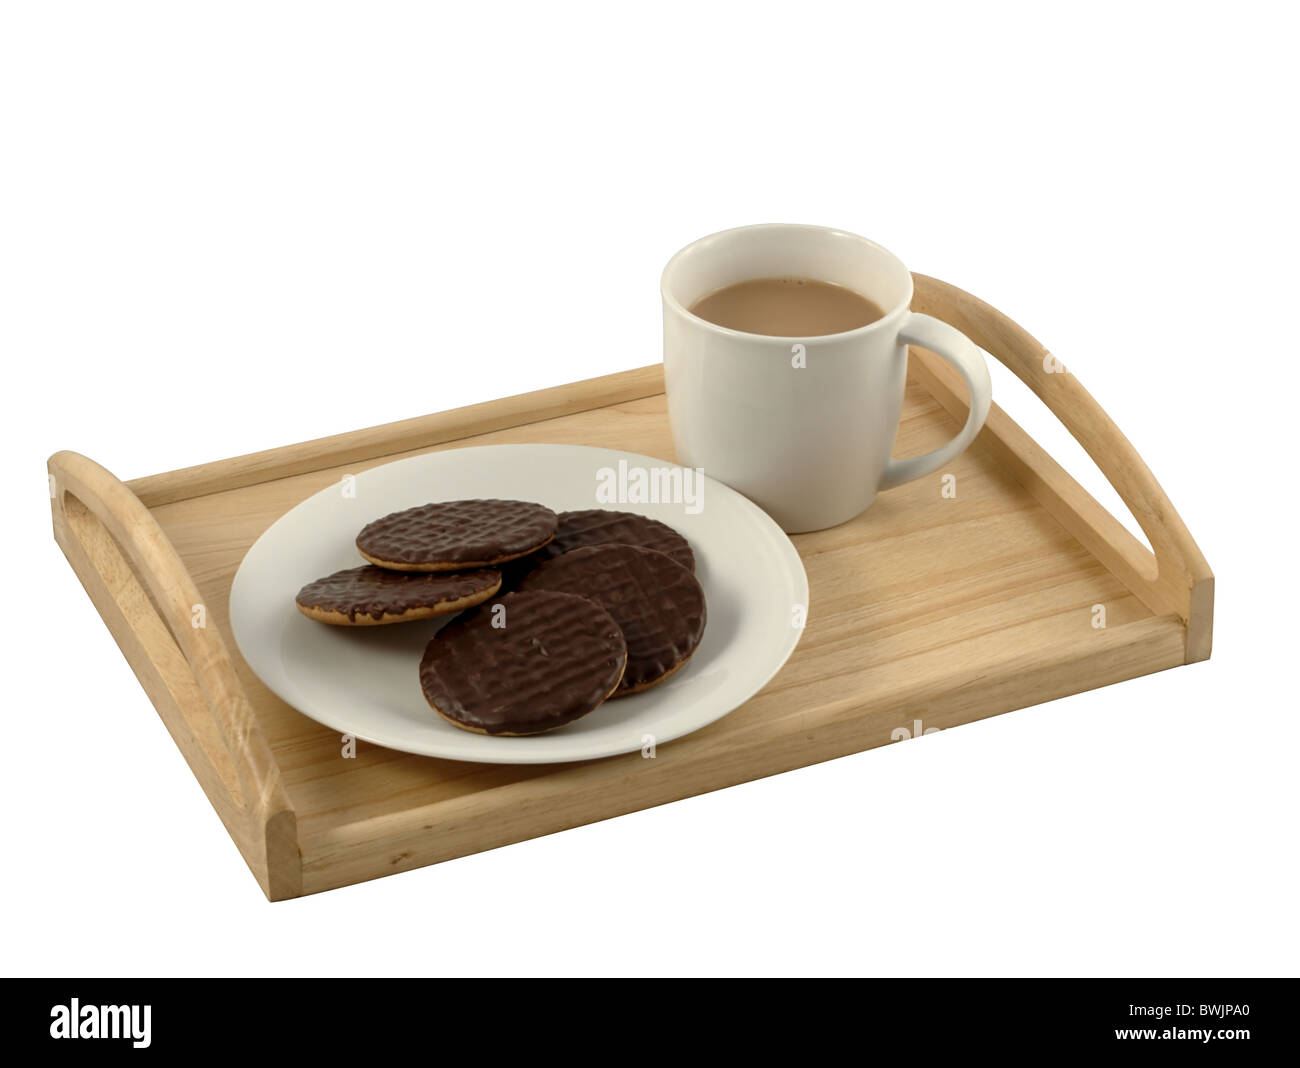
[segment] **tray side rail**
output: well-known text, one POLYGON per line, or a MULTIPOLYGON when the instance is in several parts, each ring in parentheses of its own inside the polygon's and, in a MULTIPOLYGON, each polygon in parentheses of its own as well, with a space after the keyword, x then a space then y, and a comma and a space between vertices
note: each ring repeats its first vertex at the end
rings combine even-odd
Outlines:
MULTIPOLYGON (((1186 664, 1209 659, 1212 644, 1214 581, 1209 565, 1163 489, 1127 438, 1072 373, 1068 372, 1044 345, 996 309, 953 285, 916 273, 913 309, 947 321, 1012 371, 1042 401, 1091 458, 1130 511, 1152 546, 1148 550, 995 403, 978 441, 992 450, 1034 497, 1155 614, 1175 614, 1187 627, 1186 664)), ((964 420, 968 404, 962 382, 944 361, 922 350, 912 349, 913 365, 938 401, 956 417, 964 420)))
POLYGON ((48 460, 55 537, 104 618, 265 893, 273 900, 301 894, 301 871, 295 815, 271 749, 241 685, 217 625, 208 625, 206 608, 190 574, 157 521, 130 488, 97 463, 75 452, 58 452, 48 460))

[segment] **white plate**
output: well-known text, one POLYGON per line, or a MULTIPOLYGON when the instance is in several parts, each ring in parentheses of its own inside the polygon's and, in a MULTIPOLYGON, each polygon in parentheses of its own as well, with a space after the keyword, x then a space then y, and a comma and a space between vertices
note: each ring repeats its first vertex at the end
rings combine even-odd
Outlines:
POLYGON ((698 508, 681 503, 609 503, 597 500, 598 471, 670 469, 665 462, 631 453, 579 446, 530 444, 475 447, 431 453, 377 467, 310 497, 273 524, 248 551, 231 586, 230 613, 233 635, 246 662, 273 692, 306 715, 335 730, 381 746, 440 758, 489 763, 545 763, 593 759, 642 749, 649 737, 660 745, 716 721, 759 691, 785 663, 802 634, 795 606, 806 612, 809 588, 801 560, 787 537, 763 511, 726 485, 702 477, 698 508), (543 735, 516 738, 494 737, 458 730, 429 709, 419 685, 418 666, 424 647, 442 620, 358 628, 323 625, 303 617, 293 602, 299 588, 317 577, 362 563, 354 539, 363 524, 391 512, 432 501, 492 497, 538 501, 558 511, 605 507, 637 512, 667 522, 690 540, 707 600, 708 621, 702 643, 684 669, 659 687, 606 703, 579 721, 543 735))

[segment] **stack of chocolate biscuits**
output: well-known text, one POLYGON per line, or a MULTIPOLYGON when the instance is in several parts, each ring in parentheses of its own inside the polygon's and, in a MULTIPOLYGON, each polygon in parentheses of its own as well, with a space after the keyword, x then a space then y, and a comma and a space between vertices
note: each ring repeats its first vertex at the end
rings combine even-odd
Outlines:
POLYGON ((639 692, 664 681, 681 668, 699 645, 707 619, 703 590, 694 575, 694 555, 687 540, 668 525, 633 513, 594 509, 556 514, 538 503, 493 499, 432 503, 387 515, 363 527, 355 542, 367 565, 340 571, 305 585, 295 599, 301 613, 323 623, 348 626, 388 624, 464 612, 430 640, 419 667, 421 687, 432 709, 455 726, 478 733, 519 736, 539 733, 574 722, 610 698, 639 692))

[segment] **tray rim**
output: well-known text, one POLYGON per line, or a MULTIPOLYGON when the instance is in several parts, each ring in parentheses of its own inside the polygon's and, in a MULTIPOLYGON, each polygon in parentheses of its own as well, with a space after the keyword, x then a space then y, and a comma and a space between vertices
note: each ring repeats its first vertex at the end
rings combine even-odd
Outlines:
MULTIPOLYGON (((54 534, 269 900, 280 900, 401 870, 374 871, 367 858, 413 838, 433 814, 420 809, 337 828, 304 841, 272 751, 217 628, 191 627, 191 608, 201 602, 196 585, 150 509, 167 504, 347 464, 376 460, 526 424, 643 399, 663 393, 662 364, 122 482, 92 460, 73 452, 56 452, 48 461, 54 534), (327 873, 318 870, 328 855, 335 866, 327 873)), ((1071 373, 1063 372, 1047 349, 996 309, 952 285, 918 274, 912 307, 950 322, 1016 374, 1062 422, 1106 477, 1150 541, 1149 550, 995 404, 978 440, 1065 529, 1152 612, 1152 618, 1118 628, 1072 666, 1076 675, 1061 677, 1062 664, 1025 663, 1012 705, 987 695, 982 702, 936 691, 936 714, 957 724, 1162 668, 1204 660, 1211 655, 1214 581, 1209 566, 1168 498, 1126 437, 1071 373)), ((665 779, 631 803, 599 806, 605 818, 881 744, 854 734, 849 716, 831 714, 818 745, 754 759, 770 770, 684 782, 665 779)), ((508 824, 493 832, 493 844, 459 848, 471 821, 457 809, 464 798, 436 806, 441 842, 397 855, 418 858, 409 868, 561 829, 590 819, 508 824)), ((934 355, 913 347, 910 361, 917 378, 942 406, 959 419, 965 418, 965 391, 949 368, 934 355)), ((596 775, 573 775, 607 762, 597 761, 518 785, 539 798, 596 786, 596 775)))

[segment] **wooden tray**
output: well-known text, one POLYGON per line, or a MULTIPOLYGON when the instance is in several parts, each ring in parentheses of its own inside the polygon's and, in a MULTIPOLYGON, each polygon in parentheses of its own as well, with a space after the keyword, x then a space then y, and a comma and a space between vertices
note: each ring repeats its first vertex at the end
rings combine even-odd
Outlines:
MULTIPOLYGON (((1155 552, 1142 545, 995 405, 977 444, 951 465, 958 496, 944 498, 938 475, 889 491, 863 516, 838 528, 794 537, 811 581, 811 608, 806 634, 787 666, 759 695, 718 723, 656 751, 564 766, 496 766, 441 761, 358 744, 355 759, 343 759, 341 738, 275 698, 246 667, 228 631, 228 595, 233 575, 250 544, 287 509, 348 473, 429 450, 499 442, 577 442, 671 458, 661 367, 656 366, 123 483, 83 455, 63 451, 50 458, 54 534, 263 890, 273 900, 319 892, 577 826, 881 745, 915 723, 944 728, 1209 657, 1214 584, 1210 568, 1160 487, 1128 441, 1072 375, 1060 371, 1040 344, 992 307, 943 282, 917 275, 913 307, 955 325, 1028 384, 1082 445, 1130 508, 1155 552), (192 625, 199 604, 206 606, 206 627, 192 625), (1105 628, 1095 627, 1095 605, 1105 606, 1105 628)), ((965 419, 964 389, 946 362, 914 349, 897 452, 907 454, 935 448, 965 419)))

